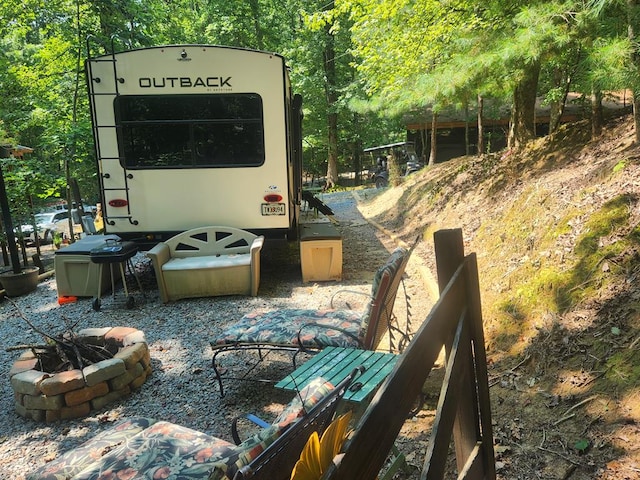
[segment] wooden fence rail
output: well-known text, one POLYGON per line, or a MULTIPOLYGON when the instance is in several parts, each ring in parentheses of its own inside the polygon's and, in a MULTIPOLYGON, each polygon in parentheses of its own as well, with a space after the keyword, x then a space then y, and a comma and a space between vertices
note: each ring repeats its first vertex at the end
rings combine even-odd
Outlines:
POLYGON ((440 393, 436 414, 420 478, 428 480, 440 480, 444 478, 451 438, 454 440, 458 478, 466 480, 495 480, 495 464, 489 393, 476 256, 472 254, 465 256, 461 229, 437 231, 434 236, 440 297, 429 314, 362 416, 344 450, 344 454, 336 459, 334 464, 324 476, 324 480, 375 480, 381 470, 404 423, 421 393, 425 382, 443 348, 446 352, 446 370, 440 393))

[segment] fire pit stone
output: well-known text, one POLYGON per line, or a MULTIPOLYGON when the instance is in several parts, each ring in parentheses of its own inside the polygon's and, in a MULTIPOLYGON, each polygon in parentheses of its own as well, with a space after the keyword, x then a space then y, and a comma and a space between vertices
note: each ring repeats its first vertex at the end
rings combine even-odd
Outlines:
POLYGON ((79 332, 76 339, 114 351, 113 358, 99 361, 83 368, 56 372, 43 371, 43 362, 31 351, 25 351, 13 365, 10 371, 11 384, 14 391, 16 413, 24 417, 47 422, 82 417, 128 395, 134 390, 140 387, 151 373, 151 361, 148 347, 142 331, 129 327, 86 328, 79 332))

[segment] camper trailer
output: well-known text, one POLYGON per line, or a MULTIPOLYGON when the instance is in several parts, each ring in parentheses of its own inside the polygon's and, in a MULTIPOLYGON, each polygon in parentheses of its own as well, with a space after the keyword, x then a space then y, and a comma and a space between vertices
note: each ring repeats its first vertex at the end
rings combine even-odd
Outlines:
POLYGON ((302 170, 301 133, 301 96, 292 94, 285 60, 278 54, 228 47, 201 45, 178 45, 128 50, 87 58, 86 68, 104 221, 105 232, 136 242, 144 249, 190 228, 215 225, 236 227, 271 238, 296 239, 301 199, 302 170))

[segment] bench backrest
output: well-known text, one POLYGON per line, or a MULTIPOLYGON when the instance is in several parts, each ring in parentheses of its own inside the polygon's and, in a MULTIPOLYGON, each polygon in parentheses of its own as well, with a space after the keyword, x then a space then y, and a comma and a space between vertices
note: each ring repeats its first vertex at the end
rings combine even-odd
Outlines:
POLYGON ((181 233, 163 242, 170 248, 171 256, 179 258, 212 255, 236 254, 243 253, 249 253, 252 243, 258 237, 247 231, 225 226, 207 226, 192 229, 181 233))
POLYGON ((299 420, 290 427, 257 457, 248 465, 239 470, 234 477, 234 480, 254 479, 259 480, 289 480, 294 466, 300 457, 301 453, 311 434, 315 431, 321 436, 332 420, 339 403, 354 379, 361 372, 360 368, 354 370, 299 420))
POLYGON ((322 479, 373 480, 378 476, 402 426, 414 408, 416 399, 421 395, 423 386, 442 349, 447 351, 447 365, 421 479, 439 480, 444 477, 451 438, 454 439, 458 476, 462 479, 495 479, 495 465, 486 362, 476 259, 475 255, 464 256, 462 233, 457 229, 437 231, 435 235, 436 256, 440 291, 439 299, 405 350, 399 357, 394 369, 377 392, 356 427, 344 450, 344 455, 335 459, 333 465, 322 479))

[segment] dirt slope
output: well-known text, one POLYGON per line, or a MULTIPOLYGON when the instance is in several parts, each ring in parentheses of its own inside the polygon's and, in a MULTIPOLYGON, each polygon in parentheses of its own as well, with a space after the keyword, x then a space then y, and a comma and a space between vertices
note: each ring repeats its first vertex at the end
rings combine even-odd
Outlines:
MULTIPOLYGON (((417 252, 427 264, 433 265, 432 231, 442 228, 463 228, 467 250, 478 254, 489 367, 498 473, 500 479, 640 479, 640 203, 640 148, 634 144, 630 117, 611 120, 601 138, 590 140, 588 123, 567 126, 553 136, 538 140, 524 151, 456 159, 427 169, 409 178, 402 186, 385 190, 362 203, 362 213, 408 241, 420 235, 424 238, 417 252)), ((428 411, 407 425, 399 442, 415 467, 420 468, 425 439, 422 431, 431 422, 428 411)))

